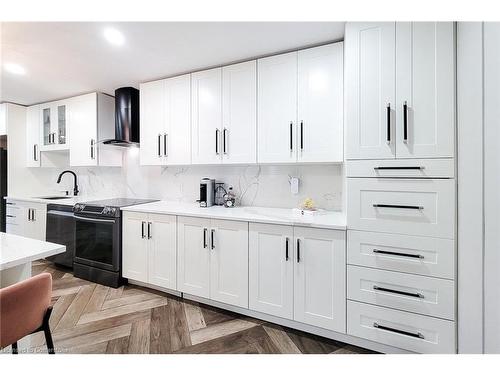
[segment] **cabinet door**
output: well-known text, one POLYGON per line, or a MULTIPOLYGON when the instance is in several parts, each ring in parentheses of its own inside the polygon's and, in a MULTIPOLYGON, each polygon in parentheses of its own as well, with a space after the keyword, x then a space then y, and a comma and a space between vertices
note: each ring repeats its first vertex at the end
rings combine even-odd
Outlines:
POLYGON ((40 122, 42 137, 42 150, 49 149, 53 141, 53 129, 52 122, 54 121, 52 117, 53 116, 51 104, 47 103, 40 106, 40 122))
POLYGON ((396 27, 396 70, 397 84, 396 88, 397 140, 396 152, 398 158, 421 158, 454 157, 455 113, 455 52, 454 27, 453 22, 397 22, 396 27))
POLYGON ((26 167, 40 167, 40 114, 40 109, 38 105, 27 107, 26 141, 26 167))
POLYGON ((178 280, 177 285, 179 291, 190 294, 206 298, 210 297, 209 279, 210 261, 209 234, 210 220, 198 218, 184 217, 179 216, 177 229, 178 247, 178 265, 177 274, 178 280))
POLYGON ((293 320, 293 249, 294 245, 293 236, 293 226, 286 226, 249 223, 249 309, 293 320))
POLYGON ((297 123, 297 52, 287 53, 258 60, 258 133, 257 150, 259 163, 284 163, 295 162, 297 157, 296 131, 297 123))
POLYGON ((68 136, 67 127, 67 102, 57 102, 55 108, 54 114, 56 115, 55 127, 54 131, 56 134, 55 138, 56 144, 61 145, 67 145, 68 136))
POLYGON ((223 116, 222 143, 223 163, 228 164, 247 163, 256 163, 256 139, 257 135, 256 124, 257 111, 256 80, 256 60, 224 67, 222 69, 223 95, 222 100, 223 116))
POLYGON ((329 45, 298 51, 298 162, 343 162, 343 42, 329 45))
POLYGON ((165 119, 166 127, 163 140, 163 148, 162 152, 164 156, 166 165, 185 165, 191 163, 191 76, 188 74, 181 76, 165 80, 165 119))
POLYGON ((191 74, 191 83, 192 87, 191 92, 191 108, 192 160, 192 164, 221 164, 222 144, 222 84, 221 68, 207 70, 191 74))
POLYGON ((346 252, 345 232, 341 231, 295 227, 294 232, 295 237, 294 300, 294 319, 297 321, 332 330, 345 333, 346 327, 346 317, 345 313, 346 305, 346 276, 345 272, 346 266, 345 252, 346 252))
POLYGON ((0 135, 6 135, 7 133, 7 104, 0 104, 0 135))
POLYGON ((244 222, 217 220, 212 220, 212 226, 210 232, 210 250, 211 254, 210 265, 210 298, 217 301, 245 308, 248 308, 248 223, 244 222))
POLYGON ((146 233, 147 214, 132 212, 124 212, 123 216, 122 233, 122 271, 123 277, 146 283, 148 282, 148 241, 146 233))
POLYGON ((97 100, 96 93, 92 93, 72 98, 68 104, 68 118, 71 129, 70 156, 70 166, 96 166, 97 164, 97 100))
POLYGON ((25 224, 25 236, 42 241, 46 241, 46 208, 39 207, 27 206, 25 209, 25 216, 27 219, 29 210, 31 210, 29 217, 29 220, 25 224))
POLYGON ((347 146, 346 155, 347 159, 382 159, 395 157, 395 104, 395 22, 384 22, 362 23, 347 23, 345 38, 345 64, 346 138, 347 146))
POLYGON ((160 165, 164 163, 163 154, 163 135, 165 131, 164 104, 165 104, 164 95, 164 80, 140 84, 140 165, 160 165))
POLYGON ((149 283, 158 286, 170 289, 175 290, 177 285, 176 274, 176 216, 168 215, 149 214, 149 236, 151 237, 149 243, 149 283))

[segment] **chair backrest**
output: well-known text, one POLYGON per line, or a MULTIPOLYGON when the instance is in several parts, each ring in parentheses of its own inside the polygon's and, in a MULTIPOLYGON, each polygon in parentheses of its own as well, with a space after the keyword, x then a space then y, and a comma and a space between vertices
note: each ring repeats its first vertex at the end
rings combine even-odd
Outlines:
POLYGON ((50 305, 52 289, 52 276, 48 273, 43 273, 23 281, 7 287, 0 289, 0 347, 3 348, 10 345, 39 328, 42 324, 44 315, 50 305))

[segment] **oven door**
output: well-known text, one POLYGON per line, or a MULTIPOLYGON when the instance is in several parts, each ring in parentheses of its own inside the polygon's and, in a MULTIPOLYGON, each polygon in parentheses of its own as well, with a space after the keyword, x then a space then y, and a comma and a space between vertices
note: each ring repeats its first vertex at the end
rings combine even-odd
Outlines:
POLYGON ((75 215, 75 262, 86 265, 111 271, 119 271, 121 259, 121 218, 100 218, 85 216, 79 216, 75 215))

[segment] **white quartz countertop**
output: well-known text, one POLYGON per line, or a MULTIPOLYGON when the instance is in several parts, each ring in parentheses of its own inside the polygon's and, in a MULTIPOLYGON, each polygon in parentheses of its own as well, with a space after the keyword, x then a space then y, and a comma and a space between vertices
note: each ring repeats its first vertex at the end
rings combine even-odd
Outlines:
POLYGON ((342 230, 346 230, 346 218, 344 212, 332 211, 321 211, 315 215, 308 216, 304 216, 297 214, 291 209, 259 207, 239 207, 227 208, 220 206, 214 206, 206 208, 200 207, 198 203, 191 203, 164 201, 158 201, 144 204, 126 207, 122 208, 122 211, 131 212, 137 212, 165 214, 227 220, 245 221, 259 223, 290 225, 342 230))
MULTIPOLYGON (((104 199, 110 199, 110 197, 100 197, 78 196, 69 196, 63 199, 44 199, 43 196, 51 196, 51 194, 46 194, 39 197, 8 196, 4 198, 7 200, 10 200, 26 202, 30 202, 46 204, 55 204, 71 206, 75 205, 76 203, 85 202, 104 199)), ((57 194, 53 194, 53 196, 58 196, 57 194)))
POLYGON ((4 270, 27 263, 32 261, 41 259, 50 256, 65 252, 66 248, 65 246, 49 242, 42 241, 5 233, 1 232, 0 235, 0 270, 4 270))

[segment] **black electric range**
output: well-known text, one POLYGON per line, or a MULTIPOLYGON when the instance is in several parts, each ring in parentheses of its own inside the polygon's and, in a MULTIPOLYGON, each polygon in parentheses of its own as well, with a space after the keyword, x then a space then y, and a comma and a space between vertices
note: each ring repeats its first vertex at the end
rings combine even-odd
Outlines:
POLYGON ((74 276, 116 288, 123 285, 125 281, 122 277, 121 267, 122 251, 122 212, 120 208, 157 201, 150 199, 120 198, 85 202, 75 204, 73 210, 75 221, 75 254, 73 266, 74 276))

